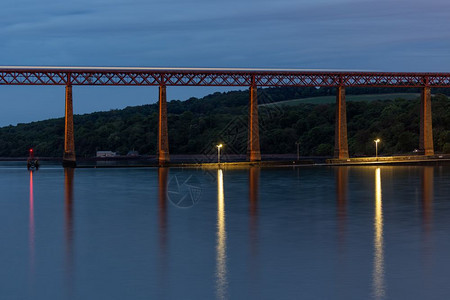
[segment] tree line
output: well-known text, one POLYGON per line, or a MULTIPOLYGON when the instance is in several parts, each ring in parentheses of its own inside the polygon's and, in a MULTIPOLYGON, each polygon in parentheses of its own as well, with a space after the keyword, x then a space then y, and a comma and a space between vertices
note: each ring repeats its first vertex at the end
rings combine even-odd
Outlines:
MULTIPOLYGON (((273 104, 260 106, 259 111, 261 152, 268 154, 296 153, 296 142, 300 142, 300 155, 305 156, 332 156, 334 147, 335 104, 300 104, 293 106, 286 106, 276 103, 285 100, 336 94, 335 88, 290 88, 270 88, 258 90, 258 102, 262 104, 273 104)), ((168 102, 169 151, 174 154, 203 154, 211 151, 218 142, 226 143, 224 151, 229 154, 245 154, 247 149, 247 134, 248 91, 234 91, 222 93, 215 93, 199 99, 191 98, 185 101, 175 100, 168 102)), ((373 94, 373 101, 347 102, 348 142, 350 156, 370 156, 374 154, 374 138, 380 138, 379 153, 387 155, 412 153, 419 146, 419 125, 420 99, 413 100, 397 99, 376 101, 376 94, 386 93, 405 92, 405 89, 381 88, 347 88, 347 94, 373 94)), ((123 155, 132 150, 136 150, 142 155, 156 155, 157 144, 158 104, 153 104, 74 116, 76 155, 82 157, 93 157, 98 150, 111 150, 123 155)), ((64 118, 59 118, 0 128, 0 157, 18 157, 27 155, 28 149, 32 147, 38 156, 57 157, 62 156, 64 141, 64 118)), ((449 90, 433 90, 432 104, 434 145, 436 152, 450 153, 450 102, 447 95, 449 90)), ((408 89, 407 92, 418 92, 419 90, 408 89)))

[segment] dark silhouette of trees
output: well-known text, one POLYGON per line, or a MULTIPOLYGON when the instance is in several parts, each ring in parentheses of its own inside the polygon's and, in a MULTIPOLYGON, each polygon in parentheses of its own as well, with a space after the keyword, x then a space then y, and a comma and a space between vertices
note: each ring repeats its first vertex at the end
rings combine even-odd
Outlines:
MULTIPOLYGON (((262 105, 259 107, 261 151, 268 154, 296 153, 296 141, 300 142, 300 152, 302 156, 309 155, 332 156, 334 146, 335 103, 286 105, 277 102, 308 97, 335 95, 335 88, 269 88, 258 90, 258 99, 262 105)), ((220 140, 231 145, 223 151, 246 153, 248 91, 234 91, 223 93, 215 93, 200 99, 192 98, 185 101, 174 100, 168 103, 169 144, 171 153, 177 154, 200 154, 220 140)), ((373 100, 367 101, 347 102, 348 140, 350 156, 373 156, 375 138, 380 138, 379 153, 383 155, 412 153, 419 146, 419 97, 415 100, 396 99, 390 100, 376 100, 376 94, 383 93, 405 92, 404 89, 347 88, 347 94, 373 94, 373 100)), ((153 104, 103 112, 74 116, 76 156, 87 157, 94 156, 97 150, 112 150, 124 155, 132 149, 143 155, 155 154, 157 145, 158 105, 153 104)), ((64 119, 60 118, 0 128, 0 157, 15 157, 26 156, 30 147, 34 147, 36 155, 60 157, 63 151, 64 137, 64 119)), ((434 146, 436 152, 450 153, 450 101, 444 93, 448 90, 433 90, 434 95, 432 101, 434 146)))

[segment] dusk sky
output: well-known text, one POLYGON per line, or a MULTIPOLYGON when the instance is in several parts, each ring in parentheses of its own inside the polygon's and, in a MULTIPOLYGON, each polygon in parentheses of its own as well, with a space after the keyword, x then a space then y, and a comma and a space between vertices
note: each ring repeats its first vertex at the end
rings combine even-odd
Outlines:
MULTIPOLYGON (((421 1, 417 0, 360 0, 356 1, 338 0, 231 0, 225 1, 203 0, 186 1, 112 0, 104 1, 4 0, 0 14, 0 66, 95 66, 164 67, 292 68, 391 71, 433 71, 450 72, 450 2, 442 0, 421 1)), ((0 112, 0 126, 64 116, 64 87, 34 87, 0 86, 0 96, 3 106, 0 112)), ((77 114, 156 102, 157 98, 157 87, 78 87, 74 86, 74 112, 77 114)), ((168 87, 168 99, 184 100, 194 96, 199 97, 214 91, 222 91, 226 89, 168 87)))

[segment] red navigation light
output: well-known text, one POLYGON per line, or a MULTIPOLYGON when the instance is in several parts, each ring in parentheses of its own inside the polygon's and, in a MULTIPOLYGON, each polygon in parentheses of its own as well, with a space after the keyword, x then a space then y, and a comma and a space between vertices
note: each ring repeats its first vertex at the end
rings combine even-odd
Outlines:
POLYGON ((33 150, 31 147, 29 151, 30 153, 34 151, 33 150))

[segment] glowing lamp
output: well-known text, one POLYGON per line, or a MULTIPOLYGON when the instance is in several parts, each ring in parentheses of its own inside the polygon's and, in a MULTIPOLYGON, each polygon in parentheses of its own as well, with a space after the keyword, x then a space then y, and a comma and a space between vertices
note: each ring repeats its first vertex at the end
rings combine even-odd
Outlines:
POLYGON ((378 139, 374 140, 376 148, 376 159, 378 156, 378 144, 380 141, 379 137, 378 139))
POLYGON ((218 163, 220 163, 220 150, 223 146, 223 144, 220 144, 216 145, 216 146, 218 150, 218 163))

